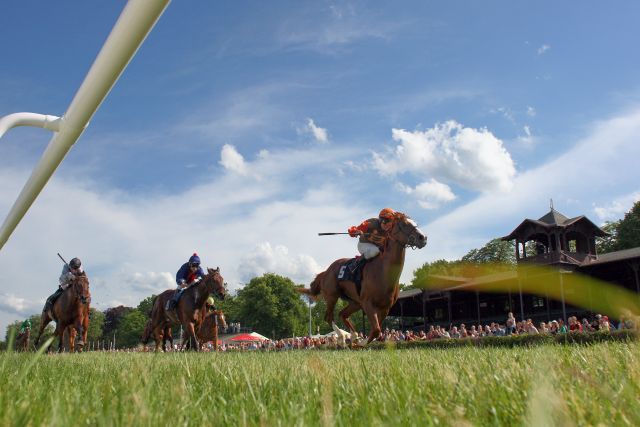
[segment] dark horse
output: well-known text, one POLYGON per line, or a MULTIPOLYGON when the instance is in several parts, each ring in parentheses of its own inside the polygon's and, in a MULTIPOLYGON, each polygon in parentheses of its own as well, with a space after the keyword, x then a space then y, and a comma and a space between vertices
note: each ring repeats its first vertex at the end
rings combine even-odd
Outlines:
POLYGON ((45 328, 52 320, 56 322, 56 328, 54 333, 59 339, 59 344, 58 351, 63 352, 63 339, 65 330, 69 328, 70 346, 69 350, 72 352, 75 350, 82 351, 87 338, 89 322, 89 313, 91 297, 89 289, 89 281, 84 272, 75 277, 69 286, 55 302, 50 310, 42 312, 38 336, 35 342, 35 347, 37 348, 41 335, 45 328), (74 343, 76 333, 80 338, 74 343))
POLYGON ((356 331, 349 317, 361 308, 367 316, 371 327, 367 342, 368 344, 380 335, 382 322, 387 316, 390 309, 397 300, 399 292, 399 280, 404 264, 406 247, 423 248, 427 241, 426 235, 421 232, 416 223, 404 214, 397 212, 394 217, 392 227, 386 236, 386 241, 380 254, 365 265, 363 273, 361 290, 359 295, 354 281, 345 281, 336 279, 341 266, 349 259, 340 259, 333 262, 326 271, 319 273, 311 284, 309 289, 299 289, 302 293, 315 297, 322 296, 327 304, 325 319, 333 327, 335 304, 339 298, 347 299, 348 305, 338 313, 353 335, 356 331))
POLYGON ((31 328, 27 327, 24 331, 19 333, 16 338, 16 350, 20 352, 25 352, 29 350, 29 344, 30 340, 31 328))
POLYGON ((152 335, 156 344, 155 351, 165 350, 163 344, 166 329, 173 324, 181 324, 192 348, 198 350, 198 341, 196 333, 206 313, 206 301, 212 293, 216 294, 220 299, 224 299, 226 292, 224 281, 219 268, 214 269, 208 268, 207 273, 202 280, 186 289, 172 312, 167 312, 165 308, 167 301, 172 298, 176 290, 166 290, 155 298, 150 319, 145 328, 141 341, 146 345, 152 335))

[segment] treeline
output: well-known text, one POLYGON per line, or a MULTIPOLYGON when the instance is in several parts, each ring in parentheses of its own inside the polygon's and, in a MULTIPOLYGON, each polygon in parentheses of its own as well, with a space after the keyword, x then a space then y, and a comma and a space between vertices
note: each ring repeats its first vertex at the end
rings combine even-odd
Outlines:
MULTIPOLYGON (((294 289, 300 285, 285 277, 270 273, 252 279, 234 295, 230 295, 223 301, 216 301, 217 307, 225 312, 228 323, 240 323, 242 327, 248 328, 271 338, 280 338, 307 335, 311 326, 311 333, 325 333, 331 330, 324 320, 326 306, 322 300, 310 306, 294 289)), ((414 271, 411 284, 401 285, 403 289, 428 286, 429 276, 438 275, 470 277, 478 273, 498 272, 515 268, 516 262, 513 243, 494 239, 481 248, 471 250, 459 260, 440 260, 426 263, 414 271)), ((151 311, 155 295, 150 295, 134 307, 119 306, 102 311, 91 309, 88 342, 115 342, 117 348, 133 347, 138 344, 151 311)), ((603 228, 610 236, 598 240, 598 254, 640 246, 640 202, 636 202, 630 211, 620 220, 606 223, 603 228)), ((353 319, 359 330, 368 326, 365 317, 357 313, 353 319)), ((39 327, 40 315, 30 316, 34 339, 39 327)), ((5 339, 20 328, 21 319, 8 326, 5 339)), ((49 325, 44 335, 45 339, 53 334, 53 326, 49 325)), ((525 250, 535 255, 535 246, 529 245, 525 250)), ((345 305, 342 301, 336 309, 336 313, 345 305)), ((393 328, 393 318, 386 325, 393 328)), ((178 336, 179 331, 177 327, 173 336, 178 336)), ((342 326, 336 314, 336 322, 342 326)))

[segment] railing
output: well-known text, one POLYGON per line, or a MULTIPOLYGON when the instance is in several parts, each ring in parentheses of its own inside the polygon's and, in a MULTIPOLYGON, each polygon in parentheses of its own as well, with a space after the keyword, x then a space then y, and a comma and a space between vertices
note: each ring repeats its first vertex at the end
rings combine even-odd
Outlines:
POLYGON ((0 137, 9 129, 16 126, 33 126, 45 128, 56 132, 8 214, 0 230, 0 250, 2 248, 77 139, 81 136, 93 116, 168 5, 171 0, 129 0, 110 34, 66 112, 62 118, 32 113, 16 113, 0 118, 0 137))

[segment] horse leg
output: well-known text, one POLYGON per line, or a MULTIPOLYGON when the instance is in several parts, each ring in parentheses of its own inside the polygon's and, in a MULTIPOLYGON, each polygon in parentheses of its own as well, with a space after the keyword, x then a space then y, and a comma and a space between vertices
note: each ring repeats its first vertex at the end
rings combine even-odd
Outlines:
POLYGON ((65 328, 63 328, 58 324, 57 323, 56 328, 55 335, 57 335, 59 340, 58 347, 58 353, 63 353, 64 349, 64 332, 65 328))
POLYGON ((189 346, 197 352, 198 350, 199 352, 199 344, 197 340, 197 338, 195 334, 195 327, 193 322, 188 322, 184 325, 183 325, 185 329, 185 333, 187 334, 189 346))
POLYGON ((69 326, 67 327, 67 331, 69 338, 69 352, 74 354, 75 350, 75 339, 77 335, 77 330, 73 327, 75 326, 69 326))
MULTIPOLYGON (((85 320, 81 317, 77 319, 77 320, 72 328, 74 331, 73 335, 74 337, 74 343, 73 350, 71 351, 75 351, 75 337, 78 336, 77 347, 78 345, 78 351, 81 352, 83 347, 84 347, 84 342, 83 338, 85 333, 83 326, 83 320, 85 320)), ((71 338, 71 333, 70 336, 71 338)), ((70 345, 71 347, 71 342, 70 345)))
MULTIPOLYGON (((156 326, 153 330, 153 335, 155 343, 155 353, 160 352, 163 339, 161 326, 156 326)), ((164 349, 161 350, 164 351, 164 349)))
POLYGON ((38 334, 34 345, 37 350, 42 333, 46 327, 51 321, 52 320, 47 313, 43 311, 41 315, 40 325, 38 334))
POLYGON ((334 323, 334 316, 335 306, 337 302, 338 297, 331 295, 333 296, 324 296, 327 305, 325 313, 325 320, 331 327, 334 323))
POLYGON ((370 303, 366 303, 363 305, 363 309, 367 316, 370 324, 370 332, 368 336, 367 343, 368 344, 378 337, 381 333, 381 329, 379 321, 378 312, 374 306, 370 303))
POLYGON ((348 328, 351 334, 357 333, 355 327, 350 319, 350 316, 361 308, 359 303, 353 301, 349 301, 349 303, 344 309, 340 311, 339 315, 343 322, 348 328))

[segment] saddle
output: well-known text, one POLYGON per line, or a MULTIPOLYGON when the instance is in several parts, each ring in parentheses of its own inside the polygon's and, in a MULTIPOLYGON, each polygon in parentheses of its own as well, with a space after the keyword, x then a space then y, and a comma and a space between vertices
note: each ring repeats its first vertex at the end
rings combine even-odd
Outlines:
POLYGON ((351 281, 355 283, 358 296, 361 292, 362 282, 362 274, 367 260, 362 257, 355 257, 344 262, 340 267, 338 271, 337 277, 338 281, 351 281))

